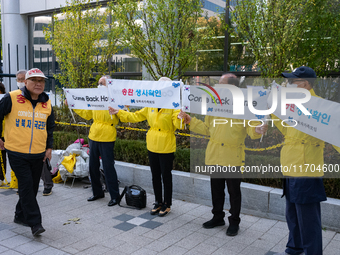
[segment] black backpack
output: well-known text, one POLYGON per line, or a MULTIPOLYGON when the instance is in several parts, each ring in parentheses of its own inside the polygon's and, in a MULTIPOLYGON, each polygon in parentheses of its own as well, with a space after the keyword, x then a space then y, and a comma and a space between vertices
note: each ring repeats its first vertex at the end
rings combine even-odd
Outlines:
POLYGON ((126 204, 131 207, 139 209, 145 208, 147 199, 146 198, 146 191, 142 188, 140 186, 134 185, 130 185, 132 186, 125 186, 125 187, 121 195, 120 196, 119 203, 118 203, 121 207, 120 203, 122 199, 124 196, 125 195, 126 204))

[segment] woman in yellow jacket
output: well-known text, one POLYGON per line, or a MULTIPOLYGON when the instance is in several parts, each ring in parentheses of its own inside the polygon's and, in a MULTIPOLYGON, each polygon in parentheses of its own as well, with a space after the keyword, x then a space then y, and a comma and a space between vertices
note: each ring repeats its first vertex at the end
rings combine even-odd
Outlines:
MULTIPOLYGON (((111 198, 107 206, 115 206, 119 201, 119 189, 117 175, 114 165, 114 145, 116 138, 116 126, 119 120, 117 116, 110 116, 108 110, 74 110, 78 115, 87 120, 93 119, 93 123, 91 126, 89 134, 90 154, 89 170, 91 179, 91 183, 93 192, 93 196, 89 197, 87 201, 94 201, 105 196, 100 180, 100 162, 99 158, 101 155, 107 188, 111 198)), ((104 85, 106 77, 102 77, 99 81, 99 85, 104 85)))
MULTIPOLYGON (((147 107, 133 113, 120 110, 109 107, 110 114, 117 114, 121 122, 131 122, 133 123, 147 120, 150 127, 146 139, 149 159, 152 176, 152 180, 155 197, 155 207, 149 212, 153 215, 157 214, 160 216, 164 216, 170 213, 172 201, 172 176, 171 172, 173 167, 174 153, 176 150, 176 145, 175 130, 180 128, 182 120, 178 119, 179 110, 156 108, 151 108, 147 107), (164 200, 162 194, 162 180, 164 187, 164 200)), ((159 80, 167 81, 171 81, 169 78, 163 77, 159 80)))

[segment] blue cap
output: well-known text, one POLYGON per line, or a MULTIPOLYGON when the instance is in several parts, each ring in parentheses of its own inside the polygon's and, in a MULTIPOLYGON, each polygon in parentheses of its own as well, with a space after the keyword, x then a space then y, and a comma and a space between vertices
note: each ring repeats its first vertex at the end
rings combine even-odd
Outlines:
POLYGON ((317 78, 315 71, 312 68, 304 66, 302 66, 297 68, 291 73, 282 73, 282 76, 286 78, 317 78))

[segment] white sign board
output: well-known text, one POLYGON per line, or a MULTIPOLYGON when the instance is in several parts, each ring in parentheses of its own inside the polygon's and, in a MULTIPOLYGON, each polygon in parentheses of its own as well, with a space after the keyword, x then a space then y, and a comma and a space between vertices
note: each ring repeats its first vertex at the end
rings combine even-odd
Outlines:
POLYGON ((110 106, 117 108, 117 107, 122 108, 126 105, 144 107, 162 108, 173 109, 181 109, 180 100, 180 88, 183 82, 175 81, 145 81, 109 79, 107 82, 109 92, 110 102, 110 106))
POLYGON ((97 110, 108 110, 109 103, 108 90, 106 87, 99 87, 101 88, 75 89, 68 89, 64 88, 64 92, 66 96, 67 102, 70 109, 74 109, 97 110))
MULTIPOLYGON (((281 107, 278 107, 274 113, 277 117, 283 120, 292 120, 286 122, 286 123, 303 132, 307 134, 329 143, 340 147, 340 118, 338 117, 340 112, 340 104, 335 102, 324 99, 318 97, 312 96, 308 102, 302 105, 312 114, 310 115, 304 115, 299 108, 292 104, 286 105, 286 116, 281 115, 281 107)), ((281 106, 281 86, 277 85, 278 93, 278 105, 281 106)), ((297 94, 289 93, 286 98, 301 98, 301 96, 298 92, 297 94)))

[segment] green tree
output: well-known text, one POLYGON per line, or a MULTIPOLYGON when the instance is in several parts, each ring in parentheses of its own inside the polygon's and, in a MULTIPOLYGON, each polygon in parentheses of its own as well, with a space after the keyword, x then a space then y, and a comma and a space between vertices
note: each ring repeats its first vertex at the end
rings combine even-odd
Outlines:
MULTIPOLYGON (((224 13, 218 16, 213 16, 208 18, 201 17, 198 21, 199 27, 205 27, 209 31, 210 37, 206 38, 204 33, 201 37, 204 42, 201 47, 198 51, 197 57, 196 68, 191 67, 191 70, 202 71, 223 71, 224 63, 224 55, 225 33, 226 28, 225 23, 225 15, 224 13)), ((228 65, 227 70, 229 70, 231 66, 251 66, 255 63, 254 55, 248 50, 246 46, 242 45, 240 35, 234 33, 231 35, 229 35, 228 56, 228 65)))
POLYGON ((198 20, 198 27, 202 28, 206 28, 207 31, 209 31, 210 37, 207 38, 204 30, 200 37, 203 42, 197 52, 197 57, 195 65, 195 68, 191 68, 191 70, 200 71, 223 71, 224 45, 224 29, 221 25, 221 20, 217 17, 213 16, 211 17, 200 17, 198 20))
POLYGON ((291 57, 291 63, 296 67, 303 65, 307 65, 313 68, 319 76, 325 76, 332 71, 339 71, 338 60, 339 62, 340 48, 340 31, 339 33, 340 25, 340 0, 309 0, 312 8, 308 9, 304 15, 305 28, 305 29, 301 35, 302 40, 301 40, 296 44, 291 57))
POLYGON ((307 65, 317 70, 319 74, 324 74, 336 68, 335 62, 339 52, 338 42, 339 37, 338 26, 338 14, 334 10, 334 6, 338 6, 338 1, 328 0, 307 0, 303 1, 299 0, 282 1, 270 0, 236 0, 237 4, 235 8, 232 12, 232 23, 236 25, 234 30, 234 34, 238 35, 249 47, 254 55, 263 77, 279 77, 282 71, 295 68, 302 65, 307 65))
POLYGON ((198 32, 198 20, 202 12, 201 0, 166 0, 162 1, 154 0, 148 0, 143 2, 132 0, 122 0, 110 4, 118 24, 124 31, 122 38, 126 46, 130 48, 133 55, 140 59, 150 75, 155 80, 162 76, 166 76, 172 79, 179 78, 184 71, 196 60, 196 53, 203 42, 199 37, 203 33, 204 27, 198 32))
POLYGON ((59 80, 63 87, 90 87, 90 80, 93 76, 93 72, 97 71, 102 74, 107 70, 107 61, 117 50, 118 35, 120 30, 114 23, 107 24, 107 20, 110 15, 109 10, 103 8, 98 4, 93 8, 89 10, 88 5, 91 1, 89 0, 72 0, 66 2, 66 7, 62 8, 61 13, 53 15, 53 21, 47 29, 44 29, 46 41, 51 45, 61 70, 61 74, 56 74, 55 78, 59 80), (106 39, 108 33, 112 33, 110 37, 106 39))

